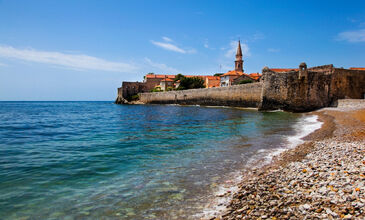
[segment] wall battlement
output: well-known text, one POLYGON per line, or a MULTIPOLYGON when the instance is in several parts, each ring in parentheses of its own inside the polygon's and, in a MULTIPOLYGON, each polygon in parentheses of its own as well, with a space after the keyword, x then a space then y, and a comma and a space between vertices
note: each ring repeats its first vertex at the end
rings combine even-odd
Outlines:
POLYGON ((308 68, 305 63, 301 63, 298 69, 292 69, 287 72, 275 72, 266 67, 262 71, 263 75, 260 82, 226 87, 198 89, 175 91, 148 93, 149 89, 142 87, 138 84, 123 84, 122 88, 118 88, 118 97, 124 97, 128 94, 139 92, 139 101, 146 104, 175 104, 225 106, 256 107, 260 110, 274 110, 279 109, 296 112, 303 112, 310 111, 324 107, 333 106, 337 106, 337 100, 346 98, 357 99, 364 99, 365 93, 365 70, 359 70, 336 68, 332 65, 326 65, 308 68))
POLYGON ((273 72, 266 68, 263 71, 263 91, 261 103, 259 109, 264 110, 283 109, 283 110, 299 112, 309 111, 324 107, 333 106, 337 106, 337 100, 346 98, 363 99, 365 92, 365 71, 344 69, 340 68, 334 68, 333 65, 324 65, 303 70, 300 66, 299 71, 294 71, 278 73, 273 72))

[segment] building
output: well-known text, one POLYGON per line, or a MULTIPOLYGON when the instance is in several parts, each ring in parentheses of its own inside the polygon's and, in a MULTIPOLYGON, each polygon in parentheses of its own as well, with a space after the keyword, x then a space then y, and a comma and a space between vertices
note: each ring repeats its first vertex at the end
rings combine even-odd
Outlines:
POLYGON ((240 41, 238 41, 238 45, 236 55, 235 65, 235 69, 226 73, 222 75, 221 74, 220 86, 223 87, 230 86, 233 84, 233 80, 234 80, 243 75, 243 65, 242 52, 241 48, 240 41))
POLYGON ((160 85, 161 81, 165 79, 169 79, 173 80, 175 79, 175 75, 165 75, 151 74, 147 74, 144 78, 143 84, 144 82, 150 88, 155 88, 155 87, 160 85))
POLYGON ((288 72, 293 71, 297 71, 300 69, 290 68, 271 68, 269 69, 273 72, 288 72))
POLYGON ((206 88, 219 87, 220 85, 220 76, 205 76, 204 79, 204 84, 206 88))
POLYGON ((243 66, 242 52, 241 48, 240 41, 238 41, 238 45, 236 55, 235 65, 235 69, 226 73, 222 75, 221 74, 220 85, 221 87, 232 86, 230 85, 240 84, 240 82, 246 80, 250 80, 254 82, 259 81, 261 74, 257 73, 253 73, 249 74, 244 73, 243 66))
POLYGON ((252 73, 248 75, 253 79, 258 82, 259 81, 260 81, 262 74, 258 73, 252 73))
POLYGON ((232 80, 231 85, 236 85, 240 84, 249 83, 256 82, 256 80, 251 77, 250 76, 250 75, 243 73, 242 75, 235 79, 233 79, 233 82, 232 80))
POLYGON ((169 89, 167 88, 173 88, 174 84, 174 80, 170 78, 164 78, 166 79, 162 79, 160 82, 160 87, 162 91, 165 91, 169 89))

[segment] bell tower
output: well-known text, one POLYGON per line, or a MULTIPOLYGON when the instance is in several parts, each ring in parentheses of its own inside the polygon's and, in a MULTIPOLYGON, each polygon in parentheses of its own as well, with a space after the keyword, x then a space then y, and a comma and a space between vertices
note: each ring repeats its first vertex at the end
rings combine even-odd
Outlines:
POLYGON ((243 72, 243 65, 242 52, 240 43, 240 39, 238 42, 238 46, 236 54, 235 67, 235 71, 243 72))

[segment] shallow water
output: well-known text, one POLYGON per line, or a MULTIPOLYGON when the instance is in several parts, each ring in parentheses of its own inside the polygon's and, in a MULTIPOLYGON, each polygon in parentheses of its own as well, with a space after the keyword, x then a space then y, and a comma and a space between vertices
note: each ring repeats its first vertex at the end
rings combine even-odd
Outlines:
POLYGON ((288 145, 288 138, 298 132, 296 125, 301 122, 302 116, 298 114, 279 112, 261 112, 232 108, 221 108, 188 106, 146 105, 116 105, 110 102, 0 102, 0 216, 4 219, 83 219, 87 218, 122 219, 172 219, 191 218, 192 214, 199 212, 222 182, 229 178, 230 173, 248 166, 254 161, 262 163, 273 150, 288 145))

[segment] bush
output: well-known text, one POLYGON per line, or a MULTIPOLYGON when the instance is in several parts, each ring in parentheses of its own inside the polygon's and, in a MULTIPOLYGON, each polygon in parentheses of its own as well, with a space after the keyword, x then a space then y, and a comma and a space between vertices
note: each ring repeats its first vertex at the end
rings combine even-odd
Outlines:
POLYGON ((161 92, 162 91, 160 87, 155 87, 155 88, 150 91, 152 92, 161 92))
POLYGON ((135 101, 139 99, 139 95, 137 94, 135 95, 133 95, 126 98, 128 101, 135 101))
POLYGON ((180 73, 176 75, 174 79, 174 83, 175 82, 182 79, 183 78, 185 78, 185 76, 180 73))
POLYGON ((253 83, 253 81, 249 79, 244 79, 246 80, 242 80, 237 84, 242 84, 253 83))
POLYGON ((192 77, 186 78, 188 77, 183 77, 181 78, 180 79, 180 84, 178 89, 181 90, 190 89, 201 88, 205 88, 204 84, 204 80, 202 78, 198 77, 192 77))

